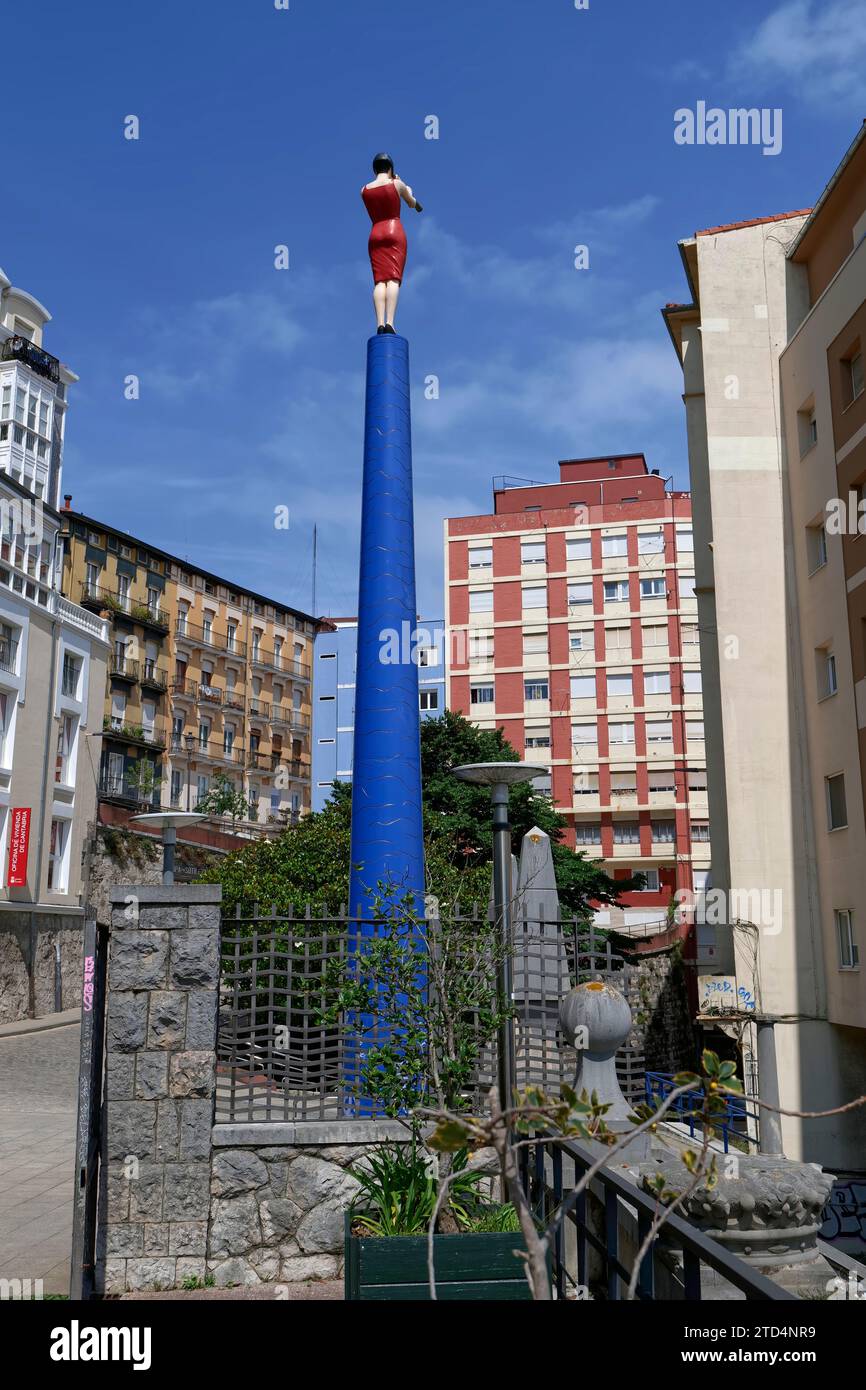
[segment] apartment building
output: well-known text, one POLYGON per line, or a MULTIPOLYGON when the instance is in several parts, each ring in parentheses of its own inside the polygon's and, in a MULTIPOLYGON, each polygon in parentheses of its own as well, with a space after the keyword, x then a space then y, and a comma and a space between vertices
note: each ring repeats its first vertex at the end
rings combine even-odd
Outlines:
MULTIPOLYGON (((713 885, 730 898, 729 929, 737 987, 751 992, 759 1037, 746 1040, 762 1067, 778 1072, 782 1107, 793 1110, 826 1110, 863 1093, 866 1070, 866 993, 860 964, 866 879, 864 785, 866 565, 856 516, 866 479, 866 424, 862 348, 866 325, 866 139, 862 129, 814 208, 708 229, 679 243, 692 301, 663 311, 683 370, 694 515, 696 572, 705 688, 713 885)), ((866 1125, 862 1110, 827 1120, 783 1119, 785 1151, 842 1172, 862 1170, 866 1125)))
POLYGON ((108 648, 108 623, 61 595, 58 541, 61 520, 55 504, 61 478, 66 389, 77 377, 43 347, 43 330, 50 317, 47 310, 0 272, 0 862, 4 868, 0 882, 0 1022, 52 1011, 58 998, 68 1006, 79 997, 83 886, 82 862, 88 826, 95 818, 103 694, 108 648))
MULTIPOLYGON (((312 768, 312 803, 314 811, 322 810, 329 797, 334 781, 351 781, 353 762, 357 618, 323 620, 322 629, 315 638, 314 652, 312 768)), ((401 651, 384 650, 383 657, 412 657, 413 651, 419 667, 419 703, 421 720, 438 717, 445 710, 445 625, 443 619, 419 620, 414 634, 400 634, 401 651)))
POLYGON ((112 651, 103 715, 104 743, 99 785, 101 800, 139 810, 154 807, 194 809, 210 791, 219 772, 246 798, 251 822, 291 824, 310 808, 311 663, 316 623, 312 617, 194 566, 145 542, 73 509, 68 496, 64 510, 63 591, 110 622, 112 651))
POLYGON ((645 890, 624 894, 621 906, 597 912, 597 922, 645 937, 662 932, 675 891, 704 888, 710 855, 697 606, 695 596, 690 497, 648 470, 643 454, 561 461, 558 482, 495 479, 491 514, 445 520, 447 704, 483 727, 499 727, 522 756, 549 769, 547 779, 535 781, 567 819, 569 843, 604 866, 615 879, 645 874, 645 890))

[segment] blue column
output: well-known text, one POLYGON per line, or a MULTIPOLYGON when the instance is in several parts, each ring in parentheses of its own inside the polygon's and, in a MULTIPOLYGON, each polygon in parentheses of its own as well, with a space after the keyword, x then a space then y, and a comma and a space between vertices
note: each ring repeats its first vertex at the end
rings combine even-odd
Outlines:
POLYGON ((371 900, 366 890, 383 881, 392 885, 397 896, 413 893, 420 906, 424 887, 418 682, 418 667, 410 658, 417 621, 415 582, 408 341, 399 335, 382 334, 368 340, 359 594, 352 804, 350 915, 369 916, 371 900))

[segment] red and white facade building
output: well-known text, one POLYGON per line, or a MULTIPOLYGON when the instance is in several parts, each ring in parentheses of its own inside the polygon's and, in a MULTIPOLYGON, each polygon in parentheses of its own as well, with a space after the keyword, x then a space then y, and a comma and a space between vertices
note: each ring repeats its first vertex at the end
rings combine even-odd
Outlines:
POLYGON ((551 769, 549 782, 535 781, 569 822, 568 843, 602 863, 612 878, 646 874, 646 889, 622 895, 621 906, 598 909, 596 921, 644 938, 663 933, 674 890, 703 891, 710 865, 706 770, 690 495, 673 489, 638 454, 560 462, 560 482, 544 484, 508 479, 494 480, 493 514, 445 520, 445 568, 449 706, 482 727, 498 727, 523 757, 551 769))

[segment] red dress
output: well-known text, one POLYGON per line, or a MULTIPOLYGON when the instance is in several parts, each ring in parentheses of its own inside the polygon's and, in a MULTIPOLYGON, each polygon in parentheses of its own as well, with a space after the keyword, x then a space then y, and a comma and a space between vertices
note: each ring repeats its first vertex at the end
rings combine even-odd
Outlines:
POLYGON ((400 196, 393 182, 362 188, 362 197, 373 224, 369 238, 368 247, 375 283, 386 281, 402 282, 407 250, 407 239, 400 217, 400 196))

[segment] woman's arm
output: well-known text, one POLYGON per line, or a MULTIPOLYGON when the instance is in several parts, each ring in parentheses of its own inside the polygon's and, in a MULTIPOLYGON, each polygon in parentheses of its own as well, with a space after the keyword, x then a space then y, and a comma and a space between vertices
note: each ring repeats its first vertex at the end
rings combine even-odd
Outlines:
POLYGON ((402 180, 395 176, 395 183, 399 196, 406 202, 409 207, 422 212, 422 206, 415 198, 411 188, 402 180))

